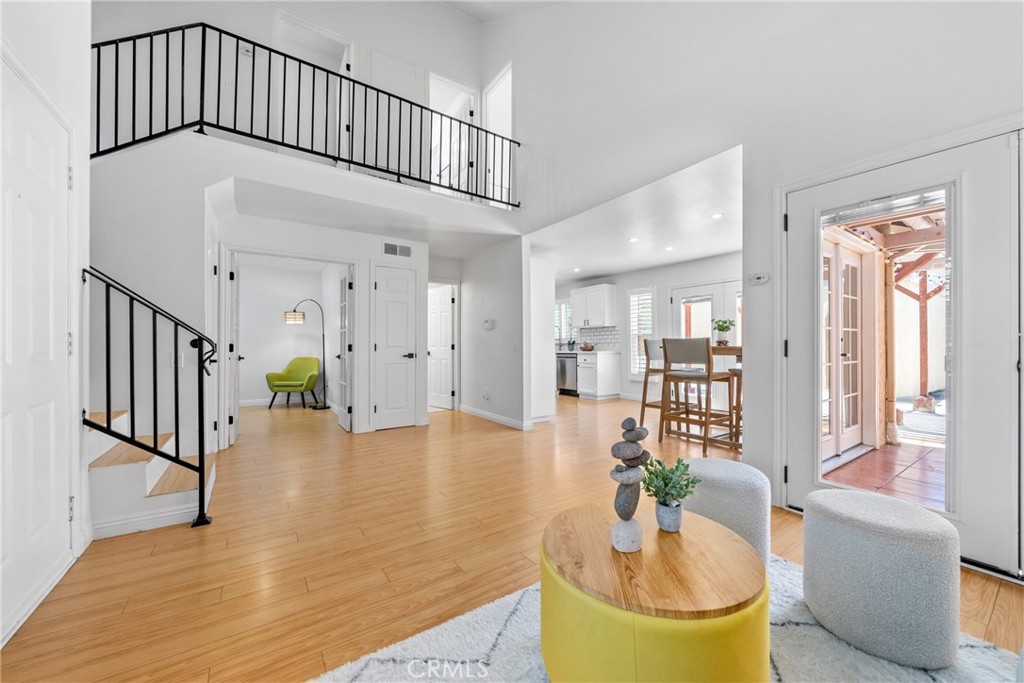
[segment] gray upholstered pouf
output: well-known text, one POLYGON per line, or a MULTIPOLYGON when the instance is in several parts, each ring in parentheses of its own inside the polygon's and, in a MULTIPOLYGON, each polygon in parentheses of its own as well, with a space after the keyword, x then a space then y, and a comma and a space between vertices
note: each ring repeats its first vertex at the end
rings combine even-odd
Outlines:
POLYGON ((770 550, 770 483, 766 476, 754 467, 738 462, 717 458, 696 458, 687 460, 691 473, 702 480, 694 496, 682 502, 685 509, 709 518, 727 527, 749 542, 758 553, 763 562, 767 563, 770 550))
POLYGON ((955 663, 959 641, 959 538, 956 529, 940 515, 910 503, 872 493, 843 490, 821 490, 807 495, 804 512, 804 596, 808 607, 820 624, 843 640, 864 651, 903 665, 927 669, 942 668, 955 663))

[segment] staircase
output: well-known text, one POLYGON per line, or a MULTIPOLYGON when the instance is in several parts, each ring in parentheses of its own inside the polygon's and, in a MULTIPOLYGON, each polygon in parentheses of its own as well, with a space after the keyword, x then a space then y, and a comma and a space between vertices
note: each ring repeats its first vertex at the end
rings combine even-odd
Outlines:
POLYGON ((92 400, 104 409, 83 414, 83 424, 88 428, 87 443, 93 528, 96 538, 100 538, 190 521, 194 527, 211 523, 206 510, 215 479, 215 456, 205 453, 207 422, 205 412, 206 377, 217 347, 207 336, 102 272, 89 267, 83 271, 83 282, 92 287, 93 327, 102 338, 94 338, 94 352, 90 365, 94 390, 92 400), (188 356, 193 356, 194 374, 183 371, 188 356))

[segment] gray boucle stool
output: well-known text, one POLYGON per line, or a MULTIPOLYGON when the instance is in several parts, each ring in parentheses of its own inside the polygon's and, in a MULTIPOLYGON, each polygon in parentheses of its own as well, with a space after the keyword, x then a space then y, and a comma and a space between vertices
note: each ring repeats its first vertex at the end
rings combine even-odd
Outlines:
POLYGON ((903 665, 927 669, 948 667, 956 661, 959 642, 959 538, 956 529, 944 518, 917 505, 878 494, 844 490, 820 490, 806 496, 804 513, 804 596, 809 609, 821 625, 841 639, 866 652, 903 665))
POLYGON ((702 480, 693 497, 683 500, 684 509, 709 518, 727 527, 746 540, 759 554, 763 562, 767 565, 770 549, 770 483, 766 476, 754 467, 738 462, 717 458, 696 458, 687 460, 690 472, 702 480))

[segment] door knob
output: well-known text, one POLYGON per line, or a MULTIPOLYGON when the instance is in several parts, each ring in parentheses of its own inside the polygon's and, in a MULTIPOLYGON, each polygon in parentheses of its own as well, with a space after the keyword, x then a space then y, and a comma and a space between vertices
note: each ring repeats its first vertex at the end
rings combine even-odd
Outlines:
POLYGON ((341 358, 341 354, 337 354, 335 357, 335 358, 340 360, 341 358))
POLYGON ((243 356, 238 356, 238 360, 240 361, 245 360, 245 357, 243 356))
POLYGON ((415 358, 416 353, 407 353, 402 355, 404 356, 402 357, 408 358, 410 359, 415 358))

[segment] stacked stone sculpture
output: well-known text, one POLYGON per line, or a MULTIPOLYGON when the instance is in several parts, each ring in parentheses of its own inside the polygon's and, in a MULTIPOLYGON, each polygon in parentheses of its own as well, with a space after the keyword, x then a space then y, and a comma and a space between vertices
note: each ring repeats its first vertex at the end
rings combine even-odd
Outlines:
POLYGON ((652 458, 650 453, 644 449, 640 442, 649 435, 645 427, 638 427, 635 418, 629 417, 622 422, 623 440, 614 444, 611 449, 612 456, 622 461, 610 473, 610 477, 618 483, 614 504, 615 511, 620 519, 612 528, 611 537, 613 547, 620 552, 629 553, 641 550, 643 530, 639 521, 633 518, 639 502, 644 471, 641 466, 652 458))

